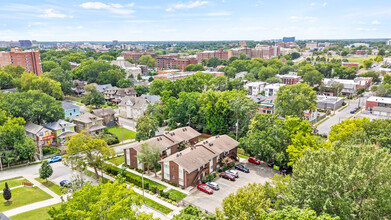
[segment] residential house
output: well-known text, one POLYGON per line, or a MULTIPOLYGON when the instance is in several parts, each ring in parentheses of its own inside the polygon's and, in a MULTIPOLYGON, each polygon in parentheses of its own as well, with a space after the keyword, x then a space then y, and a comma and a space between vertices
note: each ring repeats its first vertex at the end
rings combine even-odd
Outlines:
POLYGON ((101 118, 103 118, 103 125, 110 127, 115 126, 118 121, 118 119, 115 115, 115 111, 110 107, 108 107, 104 108, 96 109, 92 110, 92 114, 93 114, 101 118))
POLYGON ((46 128, 50 130, 55 134, 56 138, 56 143, 60 146, 62 146, 66 144, 70 139, 72 137, 76 134, 77 134, 75 131, 75 124, 59 119, 61 120, 43 125, 46 128))
POLYGON ((42 147, 53 146, 57 146, 55 139, 55 133, 54 133, 50 130, 40 125, 38 125, 28 121, 25 125, 24 127, 26 134, 26 136, 32 138, 34 141, 37 147, 37 152, 41 153, 40 154, 40 158, 42 159, 43 155, 42 151, 42 147))
POLYGON ((110 84, 108 84, 98 85, 97 83, 96 87, 98 92, 103 93, 105 90, 114 87, 110 84))
POLYGON ((117 104, 121 102, 124 97, 127 96, 136 97, 137 93, 133 87, 127 88, 123 88, 111 87, 113 88, 108 88, 103 92, 106 102, 112 102, 117 104))
POLYGON ((315 120, 317 118, 318 114, 319 113, 315 110, 311 109, 309 110, 305 110, 304 113, 304 120, 306 120, 310 122, 315 120))
POLYGON ((75 95, 80 96, 85 94, 84 86, 88 84, 88 83, 89 82, 85 81, 74 80, 74 84, 75 86, 71 89, 74 91, 75 95))
POLYGON ((266 82, 250 82, 246 84, 245 83, 244 88, 248 90, 248 91, 247 95, 256 96, 260 94, 262 90, 263 92, 267 84, 266 82))
POLYGON ((227 135, 217 135, 209 138, 203 141, 198 143, 193 147, 191 147, 160 160, 161 166, 162 179, 169 181, 183 187, 195 186, 196 184, 201 182, 202 178, 209 174, 217 171, 222 164, 237 160, 237 148, 240 142, 238 142, 227 135))
POLYGON ((62 106, 64 110, 65 114, 65 118, 73 119, 75 117, 79 116, 81 114, 80 111, 80 107, 75 104, 72 102, 62 102, 62 106))
POLYGON ((277 92, 281 86, 284 86, 284 84, 276 83, 274 84, 270 84, 266 86, 265 87, 265 96, 267 97, 272 96, 276 96, 277 94, 277 92))
POLYGON ((345 98, 333 96, 318 95, 317 98, 317 107, 318 109, 329 110, 335 110, 339 108, 343 105, 344 99, 345 98))
POLYGON ((289 72, 289 73, 285 75, 281 75, 277 74, 276 77, 280 78, 282 83, 283 84, 287 85, 291 85, 296 84, 300 82, 302 78, 301 76, 298 76, 296 72, 289 72))
POLYGON ((387 117, 391 116, 391 98, 372 96, 366 100, 366 104, 365 109, 371 113, 375 115, 383 116, 387 116, 387 117))
POLYGON ((275 105, 274 100, 275 102, 276 97, 275 95, 267 97, 265 100, 264 100, 260 102, 260 107, 259 109, 260 113, 267 114, 274 114, 275 112, 275 105))
POLYGON ((357 85, 360 83, 353 80, 345 79, 332 78, 334 79, 326 78, 324 78, 323 81, 325 88, 325 90, 324 95, 329 96, 338 96, 338 90, 337 92, 338 86, 338 85, 342 85, 341 89, 340 94, 344 96, 352 96, 356 94, 357 90, 357 85))
POLYGON ((147 109, 148 105, 150 104, 148 100, 144 98, 140 97, 135 97, 127 96, 122 99, 122 101, 119 105, 119 115, 122 117, 136 120, 141 116, 142 116, 147 109))
POLYGON ((129 165, 133 167, 146 170, 143 164, 138 161, 137 156, 138 152, 142 149, 142 145, 145 144, 154 145, 159 148, 161 154, 160 158, 164 158, 173 154, 183 149, 188 145, 192 146, 196 144, 201 134, 192 128, 188 126, 188 127, 179 128, 169 132, 165 132, 164 134, 158 135, 154 137, 147 140, 135 143, 129 147, 124 148, 125 164, 129 165))
POLYGON ((73 119, 73 123, 77 126, 75 128, 76 132, 80 133, 81 132, 84 130, 89 134, 98 134, 103 131, 104 127, 105 129, 107 127, 103 125, 103 121, 104 119, 95 115, 86 112, 86 113, 77 117, 73 119))
POLYGON ((139 97, 144 98, 151 104, 155 104, 157 102, 159 104, 161 104, 162 103, 161 98, 159 95, 153 95, 143 94, 139 97))

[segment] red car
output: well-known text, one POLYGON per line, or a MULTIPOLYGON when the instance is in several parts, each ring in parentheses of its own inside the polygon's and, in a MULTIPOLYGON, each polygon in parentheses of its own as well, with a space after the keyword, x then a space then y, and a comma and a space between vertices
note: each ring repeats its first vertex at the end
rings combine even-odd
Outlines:
POLYGON ((198 184, 197 187, 198 189, 204 192, 209 194, 213 194, 213 190, 208 186, 205 184, 198 184))
POLYGON ((231 181, 235 181, 235 178, 232 174, 224 172, 222 173, 220 173, 220 177, 221 177, 225 179, 227 179, 231 181))
POLYGON ((248 162, 253 163, 259 165, 260 163, 260 161, 253 157, 249 157, 248 162))

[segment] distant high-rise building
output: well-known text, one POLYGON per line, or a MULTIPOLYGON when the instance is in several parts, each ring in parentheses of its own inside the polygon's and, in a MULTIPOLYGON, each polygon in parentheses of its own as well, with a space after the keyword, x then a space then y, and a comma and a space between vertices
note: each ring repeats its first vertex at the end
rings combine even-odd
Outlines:
POLYGON ((387 40, 389 41, 386 41, 386 45, 391 45, 391 40, 387 40))
POLYGON ((112 44, 115 45, 119 44, 118 43, 118 40, 113 40, 112 44))
POLYGON ((218 57, 216 58, 227 60, 228 58, 228 51, 224 51, 223 49, 219 49, 218 51, 207 51, 199 52, 197 53, 197 57, 198 63, 202 63, 202 59, 206 59, 205 60, 212 58, 210 57, 218 57))
POLYGON ((31 47, 32 46, 32 42, 29 40, 19 40, 20 46, 23 47, 31 47))
POLYGON ((36 75, 40 75, 42 72, 41 60, 39 51, 35 51, 31 50, 25 51, 19 48, 14 48, 9 52, 0 52, 0 67, 6 66, 10 64, 11 64, 15 67, 19 65, 24 68, 27 72, 32 72, 36 74, 36 75))
POLYGON ((283 37, 283 42, 294 42, 295 41, 295 37, 283 37))

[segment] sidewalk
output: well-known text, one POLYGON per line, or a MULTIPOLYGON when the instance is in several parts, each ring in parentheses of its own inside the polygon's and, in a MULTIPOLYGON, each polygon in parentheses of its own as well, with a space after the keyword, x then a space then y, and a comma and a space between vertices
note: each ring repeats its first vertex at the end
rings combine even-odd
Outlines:
MULTIPOLYGON (((176 215, 182 208, 183 207, 179 207, 172 205, 173 204, 167 202, 160 199, 159 199, 157 195, 152 195, 148 193, 145 192, 144 195, 145 197, 150 199, 173 210, 173 211, 176 215)), ((115 178, 111 176, 104 173, 103 172, 103 177, 113 181, 115 181, 115 178)), ((137 193, 141 195, 143 194, 143 192, 142 190, 135 187, 132 187, 133 190, 137 193)), ((94 172, 93 168, 89 167, 87 167, 87 169, 94 172)), ((152 213, 156 212, 154 209, 150 209, 152 213)), ((160 216, 163 213, 158 212, 160 216)), ((129 187, 129 184, 128 185, 129 187)))

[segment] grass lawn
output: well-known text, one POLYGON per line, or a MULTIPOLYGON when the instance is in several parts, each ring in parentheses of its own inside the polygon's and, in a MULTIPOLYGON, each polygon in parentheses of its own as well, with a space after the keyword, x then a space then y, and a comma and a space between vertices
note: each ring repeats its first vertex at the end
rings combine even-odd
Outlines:
MULTIPOLYGON (((330 57, 326 56, 325 57, 330 59, 330 60, 334 58, 335 59, 346 59, 350 62, 356 62, 360 64, 363 64, 363 61, 369 59, 373 59, 377 56, 373 55, 368 55, 367 57, 363 56, 344 57, 338 56, 334 56, 330 57)), ((317 57, 315 56, 314 56, 315 58, 317 57)))
POLYGON ((3 189, 5 186, 5 182, 7 182, 7 183, 10 189, 11 188, 17 186, 22 185, 22 182, 29 182, 29 181, 25 179, 21 176, 13 178, 0 181, 0 189, 3 189))
MULTIPOLYGON (((144 178, 144 183, 148 183, 150 185, 155 185, 162 189, 166 189, 167 188, 166 186, 152 180, 145 177, 144 178)), ((139 180, 141 181, 142 179, 141 173, 140 175, 138 175, 128 171, 125 171, 125 175, 126 175, 139 180)))
POLYGON ((35 180, 36 180, 45 186, 58 195, 63 195, 63 193, 61 189, 61 186, 60 186, 56 184, 55 184, 49 180, 44 180, 40 178, 35 178, 35 180))
POLYGON ((238 154, 237 155, 237 156, 244 159, 248 159, 249 157, 244 155, 238 154))
POLYGON ((11 190, 12 196, 11 200, 7 202, 0 202, 0 212, 1 212, 12 209, 29 204, 40 201, 45 200, 52 198, 52 196, 51 196, 37 187, 22 187, 11 190))
POLYGON ((125 128, 115 127, 112 127, 108 128, 108 130, 110 133, 114 134, 118 137, 120 141, 130 139, 134 139, 136 136, 136 132, 129 130, 125 128))
POLYGON ((110 162, 118 166, 124 163, 124 156, 118 156, 120 157, 116 157, 109 160, 109 162, 110 162))
POLYGON ((17 215, 10 217, 11 220, 43 220, 48 219, 51 217, 48 215, 48 211, 52 208, 51 207, 57 208, 61 206, 61 202, 57 204, 33 210, 27 212, 21 213, 17 215))
POLYGON ((169 189, 171 190, 167 191, 170 195, 172 197, 176 198, 176 202, 180 201, 186 197, 187 197, 187 195, 181 192, 174 189, 169 189))
POLYGON ((150 199, 145 197, 145 205, 149 206, 165 214, 168 214, 173 211, 173 210, 165 206, 150 199))
MULTIPOLYGON (((93 172, 89 170, 85 170, 84 173, 86 175, 96 180, 96 176, 95 172, 93 172)), ((103 178, 103 183, 106 183, 110 181, 110 180, 104 177, 103 178)), ((100 171, 98 171, 99 177, 102 178, 100 171)), ((101 179, 97 180, 100 181, 101 181, 101 179)))

